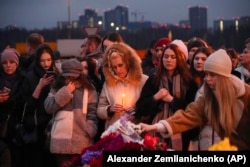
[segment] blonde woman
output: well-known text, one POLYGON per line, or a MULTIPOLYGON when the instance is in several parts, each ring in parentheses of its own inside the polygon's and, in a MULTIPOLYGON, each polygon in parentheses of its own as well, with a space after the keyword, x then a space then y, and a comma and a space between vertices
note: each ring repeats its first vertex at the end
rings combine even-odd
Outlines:
POLYGON ((168 137, 174 134, 186 131, 199 126, 208 122, 214 129, 218 133, 221 138, 229 137, 230 143, 237 146, 239 150, 250 150, 250 107, 249 103, 250 99, 250 87, 242 81, 236 77, 231 75, 231 61, 225 50, 220 49, 209 56, 205 63, 204 68, 205 73, 204 94, 199 97, 196 101, 189 104, 185 110, 179 110, 171 117, 167 119, 158 121, 158 123, 151 125, 140 123, 142 130, 149 131, 156 131, 161 133, 164 137, 168 137))
POLYGON ((148 77, 142 73, 141 65, 141 61, 139 57, 136 53, 131 47, 126 44, 122 43, 115 43, 108 47, 104 55, 104 59, 103 70, 105 77, 105 81, 99 98, 99 102, 97 112, 97 114, 101 120, 102 119, 106 121, 105 128, 111 125, 117 120, 126 112, 133 113, 135 109, 135 104, 140 95, 141 90, 144 84, 148 77))

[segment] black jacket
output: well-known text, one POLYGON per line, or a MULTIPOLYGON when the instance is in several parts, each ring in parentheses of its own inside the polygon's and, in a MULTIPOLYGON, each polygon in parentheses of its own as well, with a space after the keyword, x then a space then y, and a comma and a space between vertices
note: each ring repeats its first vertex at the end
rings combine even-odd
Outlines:
POLYGON ((3 137, 9 141, 12 139, 15 133, 15 127, 18 122, 20 119, 22 111, 21 91, 21 87, 24 77, 24 75, 18 70, 13 76, 9 76, 5 74, 1 71, 0 74, 0 91, 4 87, 8 87, 10 90, 10 96, 8 100, 6 102, 0 103, 0 130, 2 130, 3 126, 6 121, 8 125, 7 130, 7 136, 3 137))
POLYGON ((25 79, 22 86, 22 100, 24 105, 26 102, 26 108, 24 118, 24 125, 27 131, 28 130, 33 130, 35 126, 35 121, 34 117, 36 112, 36 114, 39 137, 40 142, 44 143, 44 131, 48 123, 52 116, 45 111, 44 105, 44 101, 48 95, 48 94, 50 90, 50 85, 45 86, 42 90, 40 95, 38 99, 35 99, 32 95, 41 78, 45 75, 45 70, 40 67, 36 66, 35 66, 33 71, 29 71, 26 75, 25 79))

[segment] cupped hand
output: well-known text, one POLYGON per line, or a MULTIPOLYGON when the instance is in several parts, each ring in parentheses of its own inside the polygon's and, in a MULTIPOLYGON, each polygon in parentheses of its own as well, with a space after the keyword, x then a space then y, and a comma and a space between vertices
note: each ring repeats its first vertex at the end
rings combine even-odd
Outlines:
POLYGON ((135 110, 135 108, 133 107, 124 107, 125 112, 130 113, 134 112, 135 110))
POLYGON ((124 111, 124 109, 122 105, 118 104, 114 104, 110 106, 109 111, 110 112, 120 112, 124 111))
POLYGON ((159 91, 154 95, 154 99, 157 100, 163 99, 163 97, 169 94, 168 90, 166 88, 163 88, 159 89, 159 91))
POLYGON ((173 98, 173 96, 169 94, 168 94, 162 98, 162 100, 169 103, 172 102, 173 98))

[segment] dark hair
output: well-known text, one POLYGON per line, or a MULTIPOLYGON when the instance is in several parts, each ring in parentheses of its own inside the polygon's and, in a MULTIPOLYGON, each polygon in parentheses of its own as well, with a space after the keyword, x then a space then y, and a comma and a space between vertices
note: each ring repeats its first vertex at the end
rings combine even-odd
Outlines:
POLYGON ((93 59, 95 58, 87 57, 83 57, 85 58, 79 58, 77 59, 81 62, 86 61, 86 62, 88 66, 88 75, 91 76, 95 74, 95 71, 97 67, 97 60, 93 59))
POLYGON ((157 88, 160 84, 160 83, 163 73, 166 73, 166 69, 164 68, 163 61, 164 54, 167 49, 170 49, 175 53, 177 62, 177 66, 175 70, 174 75, 180 74, 183 79, 185 85, 188 85, 190 82, 192 78, 192 77, 187 64, 184 57, 182 52, 177 45, 173 44, 168 44, 164 49, 162 53, 160 64, 157 68, 156 74, 154 80, 155 85, 157 88))
POLYGON ((36 49, 40 44, 44 43, 44 38, 41 34, 37 33, 31 33, 28 37, 26 42, 34 49, 36 49))
POLYGON ((157 41, 158 40, 152 40, 150 43, 149 47, 148 47, 146 52, 144 56, 144 59, 149 59, 151 62, 152 54, 150 50, 153 48, 154 48, 154 46, 157 41))
POLYGON ((89 73, 90 76, 95 75, 96 69, 98 65, 97 62, 98 61, 93 58, 89 57, 90 58, 87 58, 88 69, 89 73))
POLYGON ((61 55, 59 51, 57 50, 54 51, 55 60, 59 60, 61 57, 61 55))
POLYGON ((233 48, 227 48, 226 50, 227 54, 231 57, 229 58, 238 58, 239 57, 235 49, 233 48))
MULTIPOLYGON (((81 62, 86 61, 86 62, 88 66, 88 73, 87 77, 94 86, 95 87, 97 92, 100 93, 102 89, 102 84, 103 84, 101 79, 96 75, 96 69, 98 65, 97 63, 98 63, 96 59, 89 57, 86 57, 82 58, 77 59, 81 62)), ((102 68, 98 69, 101 70, 101 69, 102 68)), ((101 74, 103 73, 101 72, 100 72, 101 74)))
MULTIPOLYGON (((53 82, 52 81, 51 88, 52 88, 56 90, 57 91, 64 86, 65 86, 66 82, 65 76, 64 78, 62 75, 63 74, 59 74, 53 82)), ((89 77, 83 74, 79 74, 81 75, 73 80, 79 80, 79 83, 81 83, 81 85, 84 89, 85 88, 89 89, 94 90, 94 88, 90 81, 90 79, 88 78, 89 77)))
POLYGON ((54 52, 49 45, 45 44, 42 44, 38 46, 35 53, 35 58, 36 66, 40 66, 38 67, 42 66, 40 65, 40 61, 41 55, 45 52, 49 54, 50 54, 50 55, 52 59, 52 65, 49 70, 54 70, 55 68, 55 59, 54 52))
POLYGON ((194 47, 208 47, 206 42, 200 38, 196 37, 191 38, 188 42, 187 45, 188 52, 189 51, 194 47))
POLYGON ((122 37, 119 33, 115 32, 110 32, 105 35, 104 36, 102 39, 101 46, 102 51, 104 51, 105 50, 103 42, 106 40, 109 40, 113 42, 124 42, 122 37))
POLYGON ((194 60, 196 56, 198 53, 202 53, 206 55, 207 57, 213 52, 212 49, 204 47, 199 47, 194 54, 192 60, 191 59, 190 70, 193 75, 194 73, 195 75, 196 71, 194 67, 194 60))
POLYGON ((87 37, 88 41, 88 43, 94 43, 98 46, 101 42, 101 37, 99 35, 95 34, 92 34, 87 37))

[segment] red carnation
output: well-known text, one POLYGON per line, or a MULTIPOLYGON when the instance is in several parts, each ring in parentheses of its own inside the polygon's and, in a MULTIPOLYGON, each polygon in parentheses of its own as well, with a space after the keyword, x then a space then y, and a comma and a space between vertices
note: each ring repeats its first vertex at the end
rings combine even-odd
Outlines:
POLYGON ((158 144, 159 138, 157 137, 153 137, 149 134, 151 133, 146 133, 144 137, 144 139, 143 144, 145 149, 155 150, 156 148, 157 142, 158 144))
POLYGON ((89 166, 92 167, 101 167, 102 165, 103 158, 103 154, 102 153, 99 157, 93 158, 90 160, 89 166))

